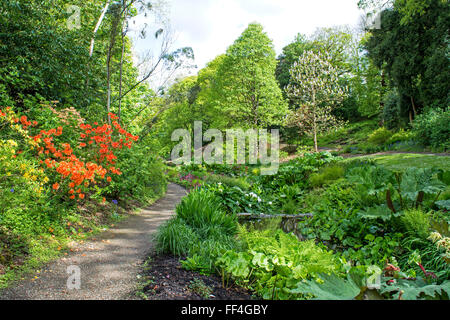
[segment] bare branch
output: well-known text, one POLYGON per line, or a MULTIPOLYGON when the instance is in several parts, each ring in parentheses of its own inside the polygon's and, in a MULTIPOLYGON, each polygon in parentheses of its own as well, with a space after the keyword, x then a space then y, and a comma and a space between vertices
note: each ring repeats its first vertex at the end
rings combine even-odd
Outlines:
POLYGON ((95 36, 102 22, 110 4, 110 0, 108 0, 103 9, 100 16, 98 21, 94 29, 93 34, 91 41, 89 55, 91 58, 93 54, 95 40, 95 36))

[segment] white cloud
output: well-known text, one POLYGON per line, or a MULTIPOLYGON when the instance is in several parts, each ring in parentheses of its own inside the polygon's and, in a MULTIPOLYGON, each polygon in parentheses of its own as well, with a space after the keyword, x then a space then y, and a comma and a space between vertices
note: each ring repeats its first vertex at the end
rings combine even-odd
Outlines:
MULTIPOLYGON (((356 26, 361 14, 357 7, 357 0, 167 0, 171 7, 169 17, 172 28, 176 34, 176 40, 174 44, 174 48, 189 46, 193 48, 198 67, 203 68, 205 64, 224 52, 251 22, 260 22, 264 27, 266 32, 273 41, 277 54, 281 53, 282 48, 293 40, 298 33, 309 34, 313 33, 317 28, 344 25, 356 26)), ((138 41, 137 48, 139 52, 150 48, 152 41, 138 41)))

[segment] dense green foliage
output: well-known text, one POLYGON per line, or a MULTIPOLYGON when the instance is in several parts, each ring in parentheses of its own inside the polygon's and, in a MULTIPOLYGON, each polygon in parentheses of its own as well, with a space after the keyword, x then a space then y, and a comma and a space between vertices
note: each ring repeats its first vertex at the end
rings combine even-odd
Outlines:
POLYGON ((166 252, 188 258, 183 264, 188 268, 209 273, 213 271, 215 266, 215 259, 222 255, 226 250, 235 248, 236 244, 233 236, 237 233, 237 224, 236 217, 225 213, 217 197, 212 193, 208 191, 196 191, 191 193, 186 197, 182 201, 176 208, 176 217, 168 221, 160 230, 156 239, 159 252, 166 252))
MULTIPOLYGON (((344 160, 342 156, 390 151, 428 151, 445 152, 450 148, 449 103, 450 66, 448 53, 449 11, 448 0, 392 0, 382 7, 380 28, 355 31, 345 26, 317 29, 311 36, 300 34, 285 47, 277 59, 272 40, 260 23, 250 23, 233 43, 195 75, 185 76, 178 71, 195 57, 191 48, 170 49, 171 38, 166 26, 153 33, 155 43, 161 44, 161 52, 147 52, 143 61, 135 61, 129 23, 139 14, 160 16, 165 4, 148 0, 99 1, 63 0, 1 0, 0 16, 0 286, 66 251, 69 241, 83 239, 117 221, 135 204, 152 202, 166 192, 166 179, 185 186, 190 192, 176 208, 176 216, 161 227, 156 238, 158 251, 179 256, 185 269, 222 276, 224 287, 232 282, 245 287, 264 299, 364 299, 369 295, 368 280, 381 279, 373 294, 385 299, 449 299, 450 251, 449 242, 450 177, 448 157, 408 154, 344 160), (207 164, 166 167, 165 163, 177 141, 171 141, 175 129, 185 129, 192 138, 197 121, 202 122, 202 135, 209 129, 280 129, 283 159, 275 175, 263 175, 261 163, 248 165, 207 164), (238 213, 275 216, 282 213, 284 218, 242 223, 238 213), (150 89, 151 76, 170 74, 158 90, 150 89), (69 9, 79 8, 82 15, 80 22, 75 15, 69 9), (318 152, 325 146, 331 152, 318 152)), ((358 6, 368 9, 382 1, 360 0, 358 6)), ((200 283, 191 283, 192 289, 204 291, 200 283)), ((225 154, 238 153, 237 148, 224 149, 225 154)), ((149 31, 142 27, 141 38, 149 31)))
POLYGON ((194 259, 189 258, 183 264, 190 269, 217 273, 223 277, 224 286, 231 281, 250 289, 265 299, 308 299, 313 298, 360 299, 368 294, 366 282, 372 278, 376 269, 381 277, 381 286, 377 294, 381 298, 398 298, 399 290, 404 290, 405 299, 447 298, 447 286, 449 277, 448 258, 448 215, 438 203, 444 204, 448 190, 448 171, 440 169, 406 167, 395 172, 373 161, 361 160, 345 161, 328 153, 306 155, 281 165, 278 174, 270 177, 260 176, 257 168, 251 169, 242 168, 238 171, 227 166, 191 166, 183 168, 181 177, 189 171, 197 174, 201 187, 193 191, 189 197, 194 200, 206 191, 216 196, 228 214, 244 212, 256 214, 286 214, 313 213, 313 217, 298 221, 295 227, 288 230, 275 219, 269 224, 254 223, 241 227, 234 248, 213 253, 215 260, 210 261, 212 268, 205 268, 199 256, 194 259), (208 181, 208 176, 219 173, 243 177, 250 183, 249 188, 244 190, 234 185, 228 185, 212 180, 208 181), (399 275, 393 283, 389 265, 394 265, 399 275), (323 285, 317 282, 318 278, 326 280, 323 285))
POLYGON ((132 5, 135 1, 114 2, 107 6, 103 20, 98 20, 106 5, 96 1, 33 1, 3 0, 0 9, 0 131, 0 286, 4 286, 23 271, 27 271, 63 253, 70 241, 84 238, 119 220, 126 212, 137 204, 152 201, 164 194, 166 187, 163 164, 156 151, 157 143, 149 139, 139 139, 138 135, 142 133, 142 125, 138 122, 130 123, 136 116, 136 105, 155 95, 148 85, 140 81, 138 69, 133 65, 130 39, 126 35, 126 20, 138 13, 132 5), (77 12, 68 10, 70 5, 80 8, 80 20, 76 21, 77 12))
POLYGON ((186 129, 193 135, 194 121, 202 121, 202 133, 211 128, 223 131, 233 128, 264 128, 275 125, 281 125, 287 110, 287 105, 275 77, 275 70, 277 62, 272 42, 264 31, 261 25, 255 23, 249 25, 235 42, 229 46, 225 54, 218 56, 203 69, 199 71, 198 76, 182 78, 178 80, 172 85, 154 111, 157 115, 162 109, 161 120, 155 126, 152 135, 162 141, 161 154, 167 155, 175 144, 171 140, 172 132, 176 129, 186 129))
POLYGON ((286 93, 289 98, 297 108, 290 118, 289 122, 300 129, 300 134, 308 133, 314 137, 314 141, 315 151, 318 152, 317 135, 324 131, 330 131, 330 128, 337 128, 339 123, 332 113, 334 107, 344 99, 346 89, 341 87, 339 83, 339 76, 338 71, 332 64, 331 55, 319 53, 317 54, 312 51, 305 51, 294 64, 290 70, 291 80, 290 84, 286 88, 286 93))
POLYGON ((319 273, 331 273, 338 269, 332 253, 320 248, 312 241, 299 242, 293 234, 287 234, 280 230, 276 231, 271 230, 250 232, 243 229, 239 236, 245 249, 243 252, 227 251, 218 261, 219 274, 224 277, 227 283, 230 278, 238 283, 249 286, 260 296, 265 299, 275 299, 284 300, 300 298, 293 290, 302 279, 315 279, 319 273))
POLYGON ((395 1, 394 8, 383 11, 381 15, 381 29, 372 31, 372 35, 366 44, 369 55, 376 65, 386 71, 393 85, 398 89, 400 110, 403 117, 408 117, 408 114, 415 115, 425 107, 446 108, 449 102, 450 64, 448 57, 449 5, 446 1, 435 0, 429 1, 427 5, 419 10, 409 10, 410 1, 395 1), (405 9, 410 13, 405 21, 405 9))
POLYGON ((436 148, 441 148, 444 150, 448 150, 450 147, 450 125, 449 127, 450 119, 450 109, 442 110, 436 109, 432 109, 427 112, 419 116, 416 120, 413 130, 415 133, 418 141, 419 141, 424 145, 429 145, 436 148))
POLYGON ((263 31, 262 25, 251 23, 238 39, 227 49, 227 53, 217 72, 215 84, 212 89, 215 101, 219 101, 218 108, 225 113, 221 121, 228 120, 224 127, 228 128, 237 125, 245 127, 251 126, 255 128, 279 123, 286 111, 286 106, 282 98, 282 93, 276 82, 275 75, 276 62, 274 49, 270 39, 263 31))

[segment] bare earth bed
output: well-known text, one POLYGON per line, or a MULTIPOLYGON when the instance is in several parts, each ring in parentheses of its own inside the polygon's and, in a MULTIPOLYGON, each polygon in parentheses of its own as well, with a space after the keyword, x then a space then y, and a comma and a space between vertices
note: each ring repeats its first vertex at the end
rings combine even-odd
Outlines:
POLYGON ((202 275, 196 272, 188 271, 182 268, 179 258, 167 255, 153 255, 150 259, 141 276, 143 283, 146 283, 142 291, 148 300, 252 300, 251 294, 244 289, 234 286, 227 288, 223 288, 221 278, 216 276, 208 276, 202 275), (192 284, 200 282, 206 286, 209 290, 199 290, 192 284))

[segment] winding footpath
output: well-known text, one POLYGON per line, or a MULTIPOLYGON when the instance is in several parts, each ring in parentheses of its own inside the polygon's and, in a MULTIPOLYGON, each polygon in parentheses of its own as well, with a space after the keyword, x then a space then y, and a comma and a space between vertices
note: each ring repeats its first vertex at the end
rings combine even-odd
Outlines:
POLYGON ((0 292, 0 300, 120 300, 137 299, 134 293, 137 287, 139 266, 155 247, 151 238, 155 233, 160 225, 174 214, 175 207, 186 194, 186 190, 176 184, 169 184, 167 194, 153 205, 136 215, 132 215, 112 229, 99 235, 95 241, 89 241, 77 247, 77 251, 48 265, 39 273, 34 281, 28 280, 21 281, 14 286, 0 292), (68 266, 78 266, 81 271, 81 286, 79 290, 67 288, 67 281, 70 276, 67 272, 68 266))

